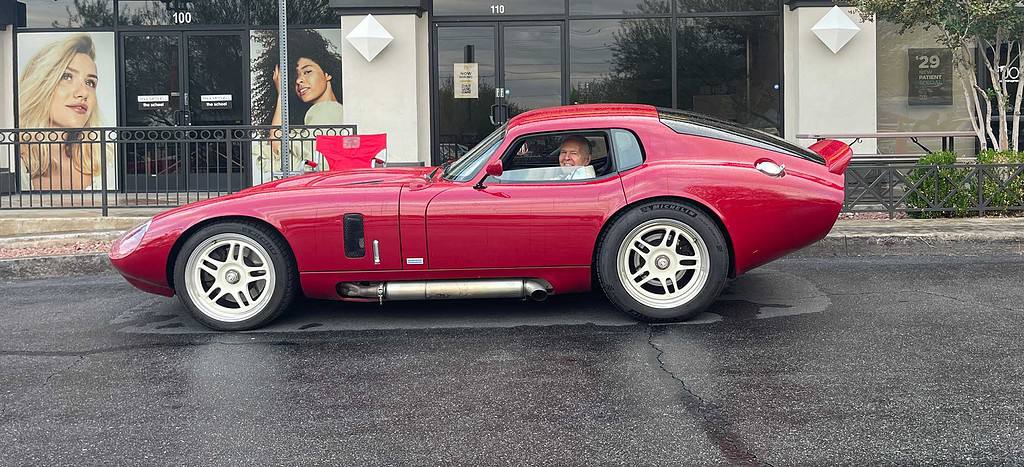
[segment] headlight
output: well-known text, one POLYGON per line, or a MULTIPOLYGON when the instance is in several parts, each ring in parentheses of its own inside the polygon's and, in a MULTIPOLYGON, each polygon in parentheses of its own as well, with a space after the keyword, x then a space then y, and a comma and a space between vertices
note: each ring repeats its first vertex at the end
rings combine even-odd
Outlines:
POLYGON ((152 222, 152 218, 150 220, 134 228, 124 235, 121 238, 116 245, 116 251, 119 256, 123 256, 129 254, 135 250, 140 244, 152 222))

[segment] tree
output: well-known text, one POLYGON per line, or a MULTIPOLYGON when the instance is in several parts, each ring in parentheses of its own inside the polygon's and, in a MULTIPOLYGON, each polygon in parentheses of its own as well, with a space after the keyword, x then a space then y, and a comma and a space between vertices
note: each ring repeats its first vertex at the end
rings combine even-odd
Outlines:
POLYGON ((1020 150, 1020 113, 1024 92, 1024 86, 1012 86, 1018 77, 1008 72, 1011 67, 1020 66, 1024 39, 1024 11, 1017 0, 855 0, 853 4, 866 22, 874 18, 898 24, 903 32, 917 28, 937 31, 937 41, 952 52, 954 66, 959 72, 960 82, 970 115, 973 128, 983 150, 993 147, 999 150, 1020 150), (980 82, 973 64, 982 59, 988 83, 980 82), (993 115, 997 116, 997 121, 993 123, 993 115))

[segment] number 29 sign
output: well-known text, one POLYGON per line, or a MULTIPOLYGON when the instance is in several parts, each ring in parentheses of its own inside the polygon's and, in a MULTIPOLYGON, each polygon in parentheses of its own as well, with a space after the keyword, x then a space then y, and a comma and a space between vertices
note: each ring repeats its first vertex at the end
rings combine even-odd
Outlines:
POLYGON ((953 105, 953 77, 952 54, 948 49, 936 48, 926 49, 909 49, 909 74, 908 101, 909 105, 953 105))

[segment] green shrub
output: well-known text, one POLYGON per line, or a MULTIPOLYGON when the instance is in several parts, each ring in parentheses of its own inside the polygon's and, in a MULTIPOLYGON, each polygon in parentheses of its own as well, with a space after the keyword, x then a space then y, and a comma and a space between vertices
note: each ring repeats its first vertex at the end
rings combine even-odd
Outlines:
POLYGON ((1024 165, 1024 153, 1009 151, 1001 152, 990 150, 978 154, 978 164, 1014 164, 1003 167, 981 167, 984 199, 986 200, 986 210, 993 207, 995 212, 1001 212, 1003 207, 1024 206, 1024 165))
POLYGON ((971 166, 955 165, 957 156, 954 152, 943 151, 925 155, 917 163, 915 168, 910 170, 907 175, 907 189, 917 186, 906 198, 908 209, 943 209, 943 212, 910 212, 911 217, 928 218, 947 216, 967 216, 977 209, 977 178, 971 166))

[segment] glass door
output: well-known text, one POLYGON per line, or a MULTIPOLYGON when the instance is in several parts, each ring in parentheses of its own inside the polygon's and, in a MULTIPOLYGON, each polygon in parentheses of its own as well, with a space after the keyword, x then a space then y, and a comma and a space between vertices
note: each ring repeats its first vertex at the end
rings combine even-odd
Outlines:
POLYGON ((525 111, 546 107, 563 105, 563 43, 561 23, 540 23, 532 24, 512 23, 502 25, 502 73, 501 88, 502 97, 498 123, 504 123, 508 119, 525 111))
POLYGON ((434 99, 435 164, 457 158, 510 118, 527 110, 564 104, 565 77, 563 28, 561 22, 510 22, 506 23, 478 23, 440 24, 435 28, 436 80, 434 99))
MULTIPOLYGON (((153 34, 124 33, 121 42, 124 65, 122 69, 123 95, 121 101, 124 125, 130 127, 170 127, 185 124, 186 113, 183 98, 182 71, 180 62, 181 46, 181 33, 153 34)), ((177 190, 185 167, 182 160, 183 149, 180 144, 170 141, 172 136, 169 132, 145 131, 124 132, 119 138, 122 172, 124 178, 122 186, 128 192, 146 192, 177 190)))
POLYGON ((170 32, 166 33, 122 33, 123 81, 122 114, 127 127, 154 127, 147 131, 133 131, 121 136, 121 153, 124 157, 124 188, 130 192, 192 191, 230 191, 238 189, 243 182, 244 145, 231 141, 230 127, 244 124, 244 115, 248 113, 246 37, 240 32, 170 32))
POLYGON ((204 191, 235 191, 243 184, 243 160, 247 160, 243 153, 249 147, 233 140, 230 127, 244 124, 244 116, 248 114, 249 96, 246 90, 246 77, 249 67, 246 51, 248 47, 248 37, 238 32, 208 32, 196 33, 188 32, 184 35, 187 81, 186 97, 188 124, 197 128, 189 133, 189 141, 185 143, 188 156, 188 188, 204 191))
POLYGON ((432 113, 435 119, 435 146, 434 161, 438 164, 459 157, 494 130, 494 125, 489 118, 493 107, 496 103, 497 71, 497 26, 485 25, 438 27, 435 32, 436 56, 436 82, 434 100, 437 110, 432 113))

